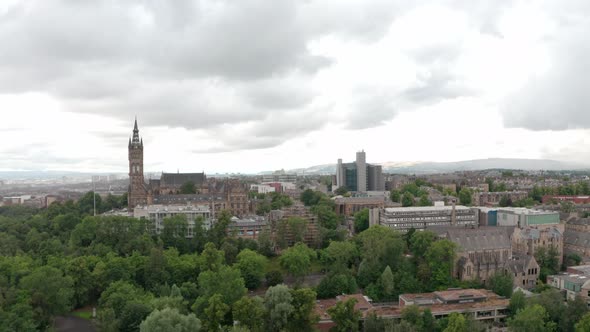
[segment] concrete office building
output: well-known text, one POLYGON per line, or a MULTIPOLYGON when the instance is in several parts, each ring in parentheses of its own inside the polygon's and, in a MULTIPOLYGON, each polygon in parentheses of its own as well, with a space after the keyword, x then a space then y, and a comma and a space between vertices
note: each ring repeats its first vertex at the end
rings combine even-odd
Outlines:
POLYGON ((536 210, 525 208, 499 208, 497 212, 497 226, 514 226, 522 228, 529 226, 558 225, 560 221, 559 213, 554 211, 548 211, 536 210))
POLYGON ((372 209, 369 215, 370 219, 370 225, 380 224, 402 232, 407 232, 411 228, 419 230, 431 227, 444 226, 477 227, 479 214, 478 210, 463 206, 456 206, 437 206, 415 207, 388 208, 380 209, 372 209))
POLYGON ((204 228, 209 229, 211 226, 211 213, 208 205, 149 205, 145 206, 138 206, 134 208, 133 217, 140 219, 150 220, 152 231, 159 235, 164 228, 164 219, 180 215, 185 217, 187 221, 187 228, 185 236, 188 238, 193 238, 195 222, 198 218, 202 218, 204 228))
POLYGON ((366 155, 364 151, 356 152, 356 161, 351 163, 344 163, 339 158, 336 170, 336 188, 345 187, 350 191, 356 192, 379 191, 384 191, 384 180, 382 172, 382 167, 379 165, 366 164, 366 155))

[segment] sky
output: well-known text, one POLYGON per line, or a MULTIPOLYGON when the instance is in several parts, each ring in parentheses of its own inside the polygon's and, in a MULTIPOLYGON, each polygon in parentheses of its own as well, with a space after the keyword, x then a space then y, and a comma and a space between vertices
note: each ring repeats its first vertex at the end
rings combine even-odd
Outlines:
POLYGON ((145 171, 232 172, 250 173, 334 163, 339 158, 352 162, 356 151, 364 149, 368 162, 455 161, 488 158, 544 158, 588 164, 590 152, 590 1, 510 1, 284 0, 174 0, 2 0, 0 10, 0 170, 63 170, 93 172, 127 172, 127 143, 136 117, 145 147, 145 171))

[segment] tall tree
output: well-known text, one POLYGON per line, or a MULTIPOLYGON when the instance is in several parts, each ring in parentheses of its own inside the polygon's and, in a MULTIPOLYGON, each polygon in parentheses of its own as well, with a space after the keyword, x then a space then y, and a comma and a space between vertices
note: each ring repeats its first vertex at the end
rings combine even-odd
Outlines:
POLYGON ((510 299, 509 305, 508 310, 509 308, 510 315, 511 317, 517 314, 518 311, 522 309, 526 306, 526 299, 525 294, 521 291, 520 290, 513 293, 510 299))
POLYGON ((488 281, 489 287, 493 292, 497 294, 508 298, 512 295, 513 287, 513 275, 510 273, 505 274, 500 272, 495 273, 488 281))
POLYGON ((358 301, 354 298, 351 298, 345 301, 340 301, 333 306, 327 309, 327 311, 330 316, 332 320, 337 325, 329 331, 340 332, 355 332, 359 330, 359 321, 361 317, 361 313, 355 309, 355 305, 358 301))
POLYGON ((466 188, 462 188, 459 193, 459 199, 461 204, 464 205, 470 205, 472 202, 472 192, 470 189, 466 188))
POLYGON ((410 192, 406 192, 402 195, 401 202, 403 207, 407 207, 414 206, 415 202, 415 196, 410 192))
POLYGON ((250 289, 254 289, 259 287, 264 277, 264 269, 267 263, 267 258, 249 249, 244 249, 238 254, 236 266, 240 270, 241 274, 245 281, 245 286, 250 289))
POLYGON ((32 273, 21 280, 20 287, 31 294, 31 303, 37 315, 36 319, 45 325, 49 323, 51 317, 55 315, 67 313, 72 307, 74 294, 72 277, 64 276, 63 272, 55 268, 48 266, 42 266, 32 271, 32 273))
POLYGON ((356 233, 359 233, 369 228, 369 210, 370 209, 366 208, 354 214, 354 228, 356 233))
POLYGON ((284 251, 280 257, 279 260, 280 265, 288 271, 293 276, 300 282, 303 278, 309 271, 311 267, 312 260, 316 257, 316 252, 306 246, 304 243, 299 243, 294 246, 284 251))
POLYGON ((197 332, 201 331, 201 321, 193 314, 184 315, 180 313, 175 309, 166 308, 162 310, 154 310, 140 325, 140 332, 161 332, 165 331, 186 332, 197 332))
POLYGON ((243 326, 247 328, 252 332, 264 332, 264 316, 266 315, 266 311, 263 300, 259 297, 253 297, 245 296, 233 304, 232 312, 234 320, 238 322, 239 326, 243 326))
POLYGON ((224 303, 223 296, 220 294, 216 294, 209 298, 207 307, 204 311, 204 317, 206 317, 206 323, 207 331, 214 332, 221 331, 221 325, 225 316, 231 307, 224 303))
POLYGON ((550 332, 556 329, 555 323, 549 321, 547 312, 541 305, 537 304, 521 309, 513 318, 508 319, 508 325, 509 331, 520 332, 550 332))
POLYGON ((294 308, 292 304, 292 296, 288 287, 284 285, 278 285, 269 288, 266 293, 264 302, 269 315, 268 328, 273 331, 280 331, 286 327, 293 312, 294 308))
POLYGON ((462 314, 456 313, 451 313, 448 318, 448 322, 447 326, 444 330, 443 332, 467 332, 467 323, 466 318, 462 314))
POLYGON ((294 309, 292 313, 287 326, 287 330, 292 332, 305 331, 310 331, 314 329, 314 325, 320 320, 315 311, 316 292, 308 288, 300 288, 302 289, 291 290, 292 299, 291 304, 294 309))
POLYGON ((454 261, 456 254, 457 244, 445 239, 437 241, 430 246, 426 253, 426 260, 430 266, 432 278, 431 279, 431 288, 436 289, 445 289, 452 285, 453 281, 452 272, 454 261))

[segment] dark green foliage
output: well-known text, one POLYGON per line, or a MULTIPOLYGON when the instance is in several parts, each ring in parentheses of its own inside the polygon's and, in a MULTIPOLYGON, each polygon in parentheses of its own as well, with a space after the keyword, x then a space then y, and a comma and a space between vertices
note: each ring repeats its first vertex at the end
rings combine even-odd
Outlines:
POLYGON ((354 228, 356 233, 360 233, 365 230, 369 227, 369 209, 365 208, 354 215, 354 228))
POLYGON ((266 285, 269 287, 275 286, 279 284, 283 283, 283 276, 281 272, 277 270, 273 270, 268 272, 265 274, 266 285))
POLYGON ((495 293, 502 296, 506 297, 510 297, 512 295, 513 285, 513 275, 510 273, 495 273, 488 281, 489 288, 495 293))
POLYGON ((196 194, 197 192, 196 186, 195 185, 192 181, 188 181, 181 186, 180 190, 180 194, 196 194))

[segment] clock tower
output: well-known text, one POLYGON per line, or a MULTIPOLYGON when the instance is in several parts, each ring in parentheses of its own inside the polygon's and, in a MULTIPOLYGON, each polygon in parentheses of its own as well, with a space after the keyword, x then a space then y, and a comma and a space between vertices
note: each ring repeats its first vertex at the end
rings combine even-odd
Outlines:
POLYGON ((138 205, 147 205, 147 191, 144 178, 143 169, 143 141, 139 136, 139 132, 137 122, 137 118, 135 121, 132 138, 129 139, 128 151, 129 169, 129 179, 128 202, 128 207, 130 211, 138 205))

